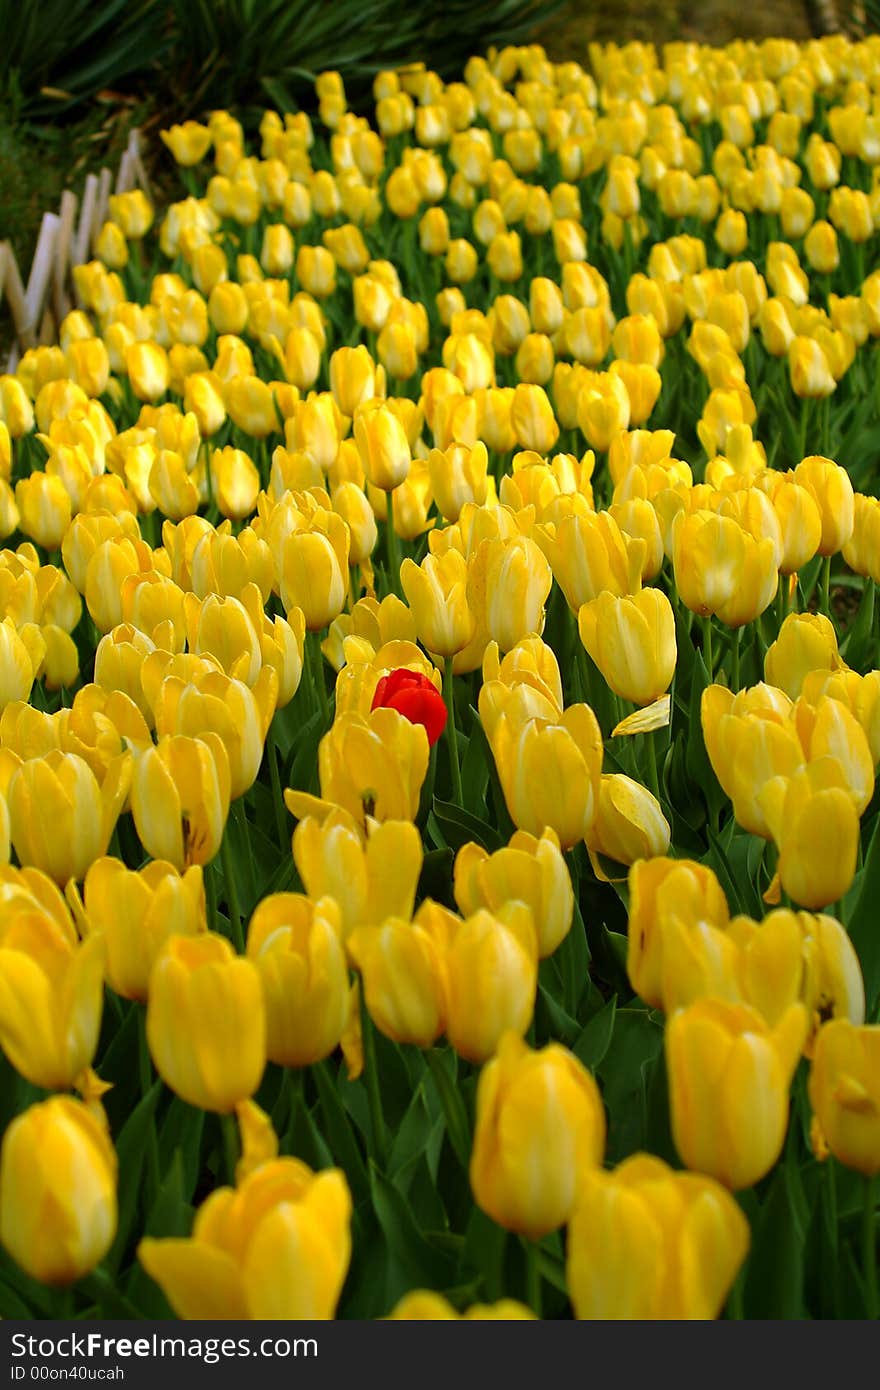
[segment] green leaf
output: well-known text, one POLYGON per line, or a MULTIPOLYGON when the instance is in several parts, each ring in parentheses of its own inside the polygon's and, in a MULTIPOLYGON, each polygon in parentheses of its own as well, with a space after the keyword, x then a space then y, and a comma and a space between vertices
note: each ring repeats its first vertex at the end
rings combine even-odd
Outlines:
POLYGON ((663 1045, 663 1030, 646 1009, 634 1007, 616 1010, 611 1044, 597 1069, 609 1118, 608 1139, 608 1157, 616 1162, 646 1145, 647 1111, 644 1065, 655 1057, 663 1045))
POLYGON ((880 817, 877 817, 863 866, 856 877, 854 888, 859 885, 853 907, 845 913, 847 929, 859 958, 864 978, 867 1004, 867 1017, 873 1017, 880 988, 880 931, 878 931, 877 904, 880 899, 880 817))
POLYGON ((408 1202, 386 1177, 382 1175, 374 1163, 370 1161, 369 1176, 372 1205, 386 1244, 389 1257, 387 1271, 387 1293, 389 1304, 396 1302, 405 1292, 414 1287, 441 1289, 447 1286, 454 1276, 454 1261, 428 1243, 416 1224, 408 1202))
POLYGON ((744 1290, 744 1310, 746 1318, 775 1319, 797 1319, 803 1317, 803 1260, 805 1233, 796 1213, 788 1164, 782 1164, 777 1167, 754 1231, 744 1290))
POLYGON ((317 1087, 328 1143, 335 1160, 345 1171, 355 1197, 359 1200, 367 1193, 369 1185, 367 1171, 362 1153, 341 1100, 329 1062, 321 1062, 311 1069, 317 1087))
POLYGON ((155 1122, 155 1111, 163 1089, 162 1081, 156 1081, 131 1114, 115 1142, 120 1174, 118 1224, 117 1234, 106 1262, 111 1271, 117 1270, 129 1240, 142 1195, 141 1175, 145 1164, 150 1132, 155 1122))
POLYGON ((599 1067, 606 1055, 612 1039, 617 1008, 617 997, 615 993, 588 1022, 573 1045, 572 1050, 577 1057, 589 1070, 594 1071, 599 1067))
POLYGON ((454 850, 471 841, 475 841, 491 853, 502 847, 504 841, 495 827, 466 810, 452 803, 442 801, 435 797, 433 803, 433 814, 440 826, 447 844, 454 850))
POLYGON ((170 1165, 180 1163, 181 1169, 180 1181, 183 1198, 188 1201, 194 1192, 201 1173, 200 1152, 206 1112, 190 1105, 175 1095, 171 1101, 160 1131, 159 1140, 160 1172, 166 1173, 170 1165))

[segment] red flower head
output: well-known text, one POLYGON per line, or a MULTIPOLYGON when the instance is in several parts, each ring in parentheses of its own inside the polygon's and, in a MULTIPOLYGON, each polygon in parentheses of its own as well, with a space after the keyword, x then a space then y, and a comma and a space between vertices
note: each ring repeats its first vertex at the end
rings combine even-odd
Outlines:
POLYGON ((443 733, 447 720, 447 709, 442 697, 433 684, 424 674, 405 668, 397 668, 379 680, 370 709, 389 707, 396 710, 411 722, 420 724, 425 728, 430 746, 434 745, 443 733))

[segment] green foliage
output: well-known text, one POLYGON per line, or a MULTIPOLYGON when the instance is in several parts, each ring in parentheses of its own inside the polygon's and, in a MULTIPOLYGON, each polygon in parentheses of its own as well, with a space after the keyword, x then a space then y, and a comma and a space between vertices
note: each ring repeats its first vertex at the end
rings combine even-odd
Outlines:
POLYGON ((0 96, 9 101, 19 97, 27 114, 35 116, 62 109, 117 84, 135 72, 146 72, 165 51, 169 37, 163 21, 163 7, 154 0, 105 0, 99 5, 90 0, 41 0, 41 4, 0 0, 0 21, 7 75, 0 96))
POLYGON ((40 4, 0 0, 0 30, 3 34, 7 74, 0 87, 0 97, 31 118, 56 113, 137 77, 139 82, 147 81, 160 104, 173 104, 180 118, 220 106, 262 107, 268 100, 288 110, 311 100, 314 76, 326 69, 340 70, 355 97, 380 69, 402 65, 428 53, 430 65, 446 78, 460 71, 470 54, 527 38, 536 25, 560 9, 563 0, 453 0, 426 13, 421 7, 403 9, 396 0, 336 0, 331 4, 317 4, 312 0, 102 0, 45 0, 40 4))

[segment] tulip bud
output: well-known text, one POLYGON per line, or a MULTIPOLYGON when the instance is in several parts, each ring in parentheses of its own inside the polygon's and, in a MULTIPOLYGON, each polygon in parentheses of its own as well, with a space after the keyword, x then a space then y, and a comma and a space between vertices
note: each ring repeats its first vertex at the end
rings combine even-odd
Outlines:
POLYGON ((482 908, 496 914, 509 902, 515 899, 527 904, 531 911, 537 935, 538 953, 541 958, 551 955, 571 929, 574 899, 569 872, 555 832, 548 828, 539 839, 520 830, 512 836, 509 846, 490 855, 483 848, 472 842, 463 846, 455 857, 454 888, 456 902, 463 915, 469 917, 482 908))
POLYGON ((93 860, 105 853, 130 786, 131 770, 129 755, 118 755, 111 762, 101 785, 81 756, 52 749, 45 757, 23 761, 13 772, 7 787, 11 837, 20 863, 41 869, 60 884, 82 879, 93 860))
POLYGON ((377 403, 371 406, 362 406, 355 415, 354 434, 367 478, 375 487, 389 493, 406 479, 412 460, 410 446, 403 425, 398 417, 387 405, 377 403))
POLYGON ((17 482, 15 489, 15 502, 20 518, 20 526, 24 534, 47 550, 58 550, 71 520, 72 505, 71 498, 60 477, 35 470, 17 482))
POLYGON ((139 871, 128 870, 117 858, 100 858, 95 860, 86 873, 83 891, 84 912, 90 931, 98 933, 104 944, 106 977, 112 989, 123 997, 145 1002, 151 969, 166 940, 172 935, 194 935, 206 929, 205 895, 201 869, 194 865, 182 875, 169 863, 154 860, 139 871))
POLYGON ((810 672, 818 670, 833 671, 845 669, 845 664, 839 654, 836 633, 830 620, 823 613, 788 614, 782 624, 777 637, 767 650, 764 661, 765 679, 773 686, 780 688, 793 700, 799 697, 805 679, 810 672))
POLYGON ((477 1205, 503 1227, 537 1239, 569 1221, 575 1206, 578 1186, 588 1172, 600 1166, 604 1152, 606 1123, 598 1088, 592 1076, 566 1048, 554 1043, 534 1052, 512 1032, 502 1038, 495 1058, 484 1067, 478 1083, 474 1142, 470 1167, 471 1186, 477 1205))
POLYGON ((230 1113, 238 1102, 251 1096, 259 1084, 266 1062, 266 1020, 259 974, 252 962, 235 956, 229 941, 211 931, 196 936, 170 936, 156 958, 150 977, 146 1028, 151 1057, 162 1079, 185 1101, 200 1108, 223 1113, 230 1113))
POLYGON ((379 1030, 392 1041, 430 1047, 443 1030, 445 1022, 445 999, 441 944, 417 919, 413 923, 391 916, 381 926, 359 927, 348 940, 349 950, 362 974, 365 1001, 371 1018, 379 1030))
POLYGON ((354 821, 344 813, 335 811, 322 822, 308 815, 297 826, 293 836, 293 854, 297 869, 311 899, 332 898, 340 908, 342 931, 346 938, 359 926, 379 926, 390 917, 408 920, 412 914, 422 859, 421 839, 414 825, 406 821, 389 820, 379 825, 371 824, 365 843, 354 821))
POLYGON ((577 1319, 716 1319, 749 1248, 749 1226, 737 1203, 721 1185, 701 1174, 676 1172, 655 1156, 636 1153, 611 1172, 585 1172, 568 1232, 567 1281, 577 1319))
POLYGON ((240 1179, 237 1188, 219 1188, 206 1199, 196 1216, 192 1238, 142 1239, 137 1254, 146 1271, 159 1285, 180 1318, 332 1320, 350 1262, 351 1197, 344 1174, 336 1168, 315 1174, 300 1160, 283 1156, 260 1163, 240 1179), (220 1261, 225 1273, 219 1286, 215 1275, 220 1261))
POLYGON ((825 1023, 818 1033, 808 1084, 808 1092, 821 1142, 840 1162, 872 1179, 880 1170, 880 1093, 878 1089, 878 1046, 880 1042, 880 1026, 854 1026, 848 1019, 839 1018, 825 1023))
POLYGON ((724 894, 714 873, 693 861, 656 857, 634 862, 629 875, 630 910, 629 914, 627 971, 631 985, 645 1002, 654 1007, 662 1007, 663 996, 664 958, 667 934, 671 924, 681 922, 686 928, 704 924, 725 928, 730 918, 724 894))
POLYGON ((83 1103, 70 1097, 57 1096, 24 1110, 6 1129, 0 1153, 0 1242, 26 1273, 46 1285, 66 1286, 85 1276, 101 1262, 111 1246, 117 1229, 117 1159, 105 1124, 83 1103))
POLYGON ((175 735, 163 737, 157 746, 135 754, 131 791, 131 808, 137 832, 146 850, 153 858, 169 861, 182 873, 193 864, 207 864, 220 848, 230 802, 230 776, 229 759, 223 740, 211 730, 199 738, 175 735))
POLYGON ((581 641, 613 691, 622 698, 643 706, 651 703, 667 690, 674 673, 677 653, 674 618, 670 602, 659 589, 648 588, 630 596, 619 597, 606 591, 579 609, 578 624, 581 641))
POLYGON ((480 695, 480 715, 490 743, 510 816, 518 828, 540 837, 548 826, 555 831, 564 850, 584 839, 596 818, 603 749, 601 733, 592 710, 586 705, 570 705, 561 715, 550 701, 537 695, 536 704, 541 713, 521 715, 520 688, 509 692, 498 680, 483 686, 480 695), (494 699, 500 700, 498 714, 491 712, 494 699))
POLYGON ((674 1013, 667 1022, 665 1039, 673 1137, 682 1161, 690 1168, 710 1175, 734 1191, 753 1186, 771 1169, 782 1149, 788 1124, 789 1090, 807 1033, 807 1012, 802 1004, 793 1004, 771 1030, 755 1009, 714 999, 704 999, 674 1013))
POLYGON ((34 902, 32 908, 12 913, 0 938, 0 1045, 18 1072, 34 1085, 56 1090, 72 1087, 94 1058, 101 1023, 103 946, 98 936, 77 943, 69 922, 49 915, 34 902))
POLYGON ((834 756, 821 756, 817 761, 800 768, 790 778, 777 777, 768 782, 759 794, 758 799, 779 852, 778 867, 779 880, 784 891, 800 906, 813 910, 837 901, 849 890, 855 874, 859 835, 859 814, 845 770, 834 756))
POLYGON ((854 495, 851 481, 845 469, 831 460, 820 456, 810 456, 802 460, 794 470, 794 481, 809 492, 819 509, 822 525, 822 534, 818 549, 820 555, 827 556, 837 553, 851 538, 854 527, 854 495))
POLYGON ((670 846, 671 830, 657 799, 645 786, 622 774, 603 774, 600 780, 597 816, 585 838, 597 877, 603 878, 595 856, 599 854, 622 864, 630 865, 639 860, 666 854, 670 846))
MULTIPOLYGON (((356 823, 363 826, 370 815, 377 820, 414 820, 417 813, 421 788, 428 766, 429 743, 425 729, 391 708, 379 708, 365 716, 351 711, 341 713, 319 745, 318 756, 322 800, 347 811, 356 823)), ((291 812, 298 817, 314 811, 313 799, 302 793, 288 791, 284 798, 291 812)))
POLYGON ((452 1047, 467 1060, 480 1064, 493 1055, 501 1038, 509 1029, 522 1037, 532 1020, 537 984, 537 942, 531 910, 523 903, 513 900, 501 907, 496 915, 482 908, 464 921, 446 915, 443 966, 446 991, 446 1033, 452 1047))
POLYGON ((283 1066, 302 1067, 324 1059, 339 1044, 349 1013, 349 981, 342 938, 340 909, 330 897, 314 902, 298 894, 282 893, 263 898, 253 915, 248 931, 247 954, 258 970, 266 1012, 268 1059, 283 1066))
POLYGON ((281 597, 286 610, 302 609, 308 630, 318 631, 327 626, 340 614, 345 604, 348 588, 348 567, 350 540, 348 526, 342 517, 334 513, 324 513, 320 529, 294 531, 284 542, 281 564, 281 597))

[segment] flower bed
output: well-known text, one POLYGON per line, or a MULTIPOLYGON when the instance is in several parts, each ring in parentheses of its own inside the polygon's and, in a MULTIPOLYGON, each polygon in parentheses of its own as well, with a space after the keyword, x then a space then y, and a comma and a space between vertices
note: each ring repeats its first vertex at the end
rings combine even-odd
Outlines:
POLYGON ((163 132, 187 194, 158 215, 141 190, 113 196, 94 259, 73 272, 81 305, 1 383, 0 1045, 3 1049, 0 1300, 2 1316, 526 1318, 878 1316, 875 1177, 880 1165, 877 763, 880 753, 877 641, 880 276, 880 41, 807 43, 590 47, 590 69, 514 48, 470 61, 459 83, 419 67, 377 76, 373 123, 349 113, 338 73, 318 78, 319 118, 267 111, 252 145, 228 111, 163 132))

